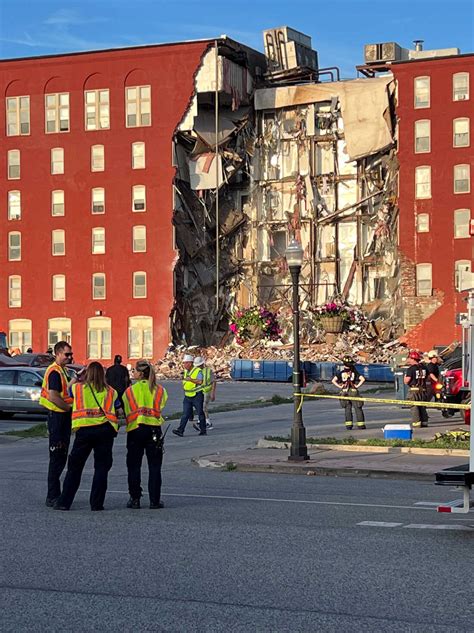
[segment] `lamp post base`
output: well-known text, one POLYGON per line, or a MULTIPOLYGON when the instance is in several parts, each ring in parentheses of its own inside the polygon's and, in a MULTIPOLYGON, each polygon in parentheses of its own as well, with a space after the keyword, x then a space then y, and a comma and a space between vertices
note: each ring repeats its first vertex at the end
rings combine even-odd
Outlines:
POLYGON ((288 461, 307 461, 310 459, 307 452, 305 428, 303 427, 292 427, 291 432, 291 445, 290 454, 288 457, 288 461))

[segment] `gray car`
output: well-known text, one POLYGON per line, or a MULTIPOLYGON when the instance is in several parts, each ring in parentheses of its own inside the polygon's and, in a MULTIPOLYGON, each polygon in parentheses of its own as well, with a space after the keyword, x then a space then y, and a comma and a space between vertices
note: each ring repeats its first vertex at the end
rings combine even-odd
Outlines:
POLYGON ((15 413, 46 414, 45 409, 39 403, 42 381, 47 368, 25 367, 0 367, 0 418, 6 419, 11 418, 15 413))

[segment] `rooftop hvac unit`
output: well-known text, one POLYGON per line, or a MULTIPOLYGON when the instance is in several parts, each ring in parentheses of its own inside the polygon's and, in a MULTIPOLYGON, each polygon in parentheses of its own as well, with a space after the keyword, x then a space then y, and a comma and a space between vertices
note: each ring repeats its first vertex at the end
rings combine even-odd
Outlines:
POLYGON ((268 60, 268 68, 270 72, 278 70, 286 70, 299 67, 307 67, 316 70, 318 66, 317 53, 311 49, 311 38, 288 27, 282 27, 275 29, 271 29, 264 31, 264 38, 265 54, 268 60))
POLYGON ((382 43, 365 45, 364 50, 364 59, 367 64, 385 62, 401 60, 402 56, 402 49, 396 42, 388 42, 382 43))

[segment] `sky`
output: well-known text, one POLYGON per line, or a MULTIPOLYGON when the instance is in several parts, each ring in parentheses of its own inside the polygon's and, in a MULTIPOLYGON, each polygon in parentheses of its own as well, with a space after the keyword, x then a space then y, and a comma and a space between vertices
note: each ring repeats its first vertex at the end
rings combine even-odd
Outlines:
POLYGON ((251 0, 90 0, 0 0, 0 58, 16 58, 90 50, 218 37, 223 34, 258 50, 263 50, 262 31, 267 28, 288 25, 312 37, 312 47, 318 51, 320 67, 339 66, 344 78, 355 76, 354 65, 363 63, 363 45, 369 43, 394 41, 409 49, 414 39, 424 39, 426 49, 457 47, 464 53, 474 52, 474 0, 251 0))

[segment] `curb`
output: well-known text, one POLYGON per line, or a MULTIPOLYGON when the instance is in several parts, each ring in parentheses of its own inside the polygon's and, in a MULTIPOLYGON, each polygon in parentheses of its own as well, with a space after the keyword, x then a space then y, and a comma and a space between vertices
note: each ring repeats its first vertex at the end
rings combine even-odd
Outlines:
POLYGON ((426 473, 403 471, 380 470, 341 468, 330 468, 311 466, 276 465, 240 464, 232 461, 224 462, 211 461, 210 459, 195 457, 190 461, 200 467, 207 468, 215 468, 225 472, 230 464, 232 466, 231 470, 234 472, 250 472, 276 474, 330 477, 360 477, 378 479, 400 479, 426 481, 433 483, 434 475, 431 473, 426 473))
MULTIPOLYGON (((432 456, 450 456, 469 457, 470 453, 467 449, 446 449, 406 447, 395 447, 352 445, 334 444, 311 444, 307 447, 319 450, 332 450, 348 452, 379 453, 406 454, 414 454, 432 456)), ((257 448, 280 449, 289 449, 291 443, 264 439, 262 438, 257 441, 257 448)))

